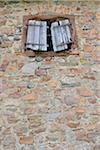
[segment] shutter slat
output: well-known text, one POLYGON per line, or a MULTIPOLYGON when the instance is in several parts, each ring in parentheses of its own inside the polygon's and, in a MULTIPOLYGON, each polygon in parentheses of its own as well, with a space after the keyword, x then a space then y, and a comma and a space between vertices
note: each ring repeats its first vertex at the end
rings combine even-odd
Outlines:
POLYGON ((39 41, 40 27, 40 21, 35 21, 34 25, 36 25, 33 27, 34 33, 33 45, 34 43, 33 47, 33 50, 39 50, 39 41))
POLYGON ((52 23, 51 28, 52 40, 53 44, 53 48, 55 52, 60 51, 66 49, 64 47, 64 43, 61 31, 61 28, 59 24, 57 23, 59 22, 54 22, 56 23, 52 23))
POLYGON ((52 38, 53 47, 54 51, 57 51, 56 42, 55 38, 54 27, 55 26, 52 22, 51 28, 51 32, 52 38))
POLYGON ((47 22, 45 21, 41 21, 40 32, 40 48, 38 48, 42 51, 47 51, 47 22))
POLYGON ((63 19, 62 24, 66 26, 64 27, 66 31, 68 39, 68 43, 71 43, 72 42, 71 38, 72 40, 70 29, 69 24, 70 26, 70 23, 68 19, 64 20, 63 19))
POLYGON ((64 42, 64 48, 67 49, 68 49, 68 44, 67 46, 68 40, 68 38, 66 32, 66 27, 63 21, 59 21, 59 22, 61 26, 61 30, 64 42))
MULTIPOLYGON (((34 29, 33 31, 34 26, 28 26, 27 37, 26 48, 27 48, 33 49, 32 42, 33 44, 34 34, 34 29)), ((34 25, 34 20, 30 20, 29 23, 30 24, 34 25)))

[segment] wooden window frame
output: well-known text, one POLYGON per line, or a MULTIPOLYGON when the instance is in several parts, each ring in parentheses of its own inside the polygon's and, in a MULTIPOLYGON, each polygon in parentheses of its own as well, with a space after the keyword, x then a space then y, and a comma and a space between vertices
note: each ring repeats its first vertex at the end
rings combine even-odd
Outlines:
POLYGON ((36 55, 51 56, 60 56, 68 54, 78 55, 79 54, 78 45, 76 30, 75 25, 75 16, 71 15, 26 15, 28 16, 24 16, 23 19, 23 29, 22 44, 22 49, 23 49, 25 54, 31 56, 36 55), (61 20, 62 19, 68 19, 70 21, 72 29, 71 31, 72 37, 72 42, 73 42, 70 50, 63 51, 59 52, 49 51, 44 52, 36 51, 32 52, 34 51, 25 50, 25 45, 27 37, 28 24, 29 20, 35 20, 44 21, 48 20, 47 21, 49 20, 52 21, 52 22, 57 20, 61 20))

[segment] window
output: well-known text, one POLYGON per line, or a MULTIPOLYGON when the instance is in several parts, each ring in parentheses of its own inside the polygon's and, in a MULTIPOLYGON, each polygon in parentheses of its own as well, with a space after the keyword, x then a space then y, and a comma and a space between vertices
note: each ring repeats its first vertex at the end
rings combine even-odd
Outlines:
POLYGON ((24 19, 24 28, 23 39, 24 49, 27 50, 31 50, 37 52, 48 52, 50 51, 55 52, 68 51, 73 49, 77 47, 77 39, 75 27, 75 20, 73 16, 37 16, 25 16, 24 19))

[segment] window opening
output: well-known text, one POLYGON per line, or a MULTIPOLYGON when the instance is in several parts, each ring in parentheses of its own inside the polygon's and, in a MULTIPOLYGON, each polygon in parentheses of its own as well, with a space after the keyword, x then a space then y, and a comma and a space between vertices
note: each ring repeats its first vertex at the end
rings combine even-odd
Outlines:
POLYGON ((75 26, 75 21, 74 16, 54 16, 40 16, 36 15, 38 16, 25 16, 24 19, 24 29, 23 36, 24 46, 25 50, 30 50, 38 52, 38 51, 42 52, 44 51, 48 52, 51 51, 56 52, 67 51, 75 49, 77 46, 77 40, 75 26))

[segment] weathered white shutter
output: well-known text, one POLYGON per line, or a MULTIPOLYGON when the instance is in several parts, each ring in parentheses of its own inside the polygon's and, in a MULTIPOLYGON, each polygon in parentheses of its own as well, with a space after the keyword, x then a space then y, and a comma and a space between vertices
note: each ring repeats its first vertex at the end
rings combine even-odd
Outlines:
POLYGON ((31 44, 33 44, 34 34, 34 29, 35 25, 34 27, 35 21, 34 20, 30 20, 28 24, 27 38, 26 44, 26 48, 28 48, 33 49, 33 45, 31 44))
POLYGON ((38 51, 39 50, 43 51, 47 51, 47 22, 43 21, 40 21, 30 20, 28 26, 27 39, 26 44, 26 48, 30 48, 30 49, 38 51))
POLYGON ((69 20, 67 19, 65 20, 64 20, 57 22, 52 23, 51 27, 51 31, 52 37, 53 48, 55 52, 68 49, 68 44, 72 42, 71 39, 71 34, 69 24, 70 26, 69 20))
POLYGON ((67 40, 69 40, 65 42, 70 43, 72 42, 71 38, 72 40, 71 33, 69 25, 70 27, 70 23, 68 19, 60 21, 61 28, 64 32, 66 34, 65 37, 67 36, 67 40))
POLYGON ((52 38, 53 48, 55 52, 58 51, 64 50, 65 49, 63 43, 64 45, 63 36, 62 38, 61 28, 59 24, 57 23, 59 22, 54 22, 53 24, 52 22, 51 29, 52 38))

